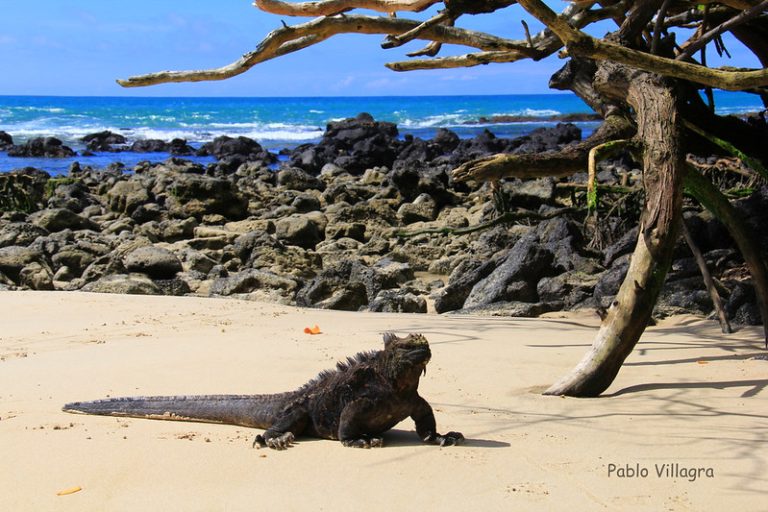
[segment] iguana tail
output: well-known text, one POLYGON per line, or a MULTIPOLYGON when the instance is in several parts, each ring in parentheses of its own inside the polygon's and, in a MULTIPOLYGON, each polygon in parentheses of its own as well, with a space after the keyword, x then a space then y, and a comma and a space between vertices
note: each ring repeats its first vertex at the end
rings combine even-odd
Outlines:
POLYGON ((269 395, 215 395, 136 397, 114 398, 84 402, 75 402, 64 405, 63 411, 73 413, 167 420, 226 424, 266 429, 272 425, 276 416, 285 406, 292 397, 292 392, 269 395))

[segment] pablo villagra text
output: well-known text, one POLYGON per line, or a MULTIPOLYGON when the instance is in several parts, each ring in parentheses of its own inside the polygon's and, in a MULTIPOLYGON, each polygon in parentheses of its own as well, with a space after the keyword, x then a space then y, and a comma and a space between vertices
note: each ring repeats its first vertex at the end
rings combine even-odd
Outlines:
POLYGON ((702 478, 715 478, 714 467, 690 466, 682 465, 678 463, 656 463, 652 466, 644 466, 639 463, 631 464, 620 464, 608 463, 608 477, 625 478, 647 478, 652 477, 670 479, 684 479, 692 482, 702 478))

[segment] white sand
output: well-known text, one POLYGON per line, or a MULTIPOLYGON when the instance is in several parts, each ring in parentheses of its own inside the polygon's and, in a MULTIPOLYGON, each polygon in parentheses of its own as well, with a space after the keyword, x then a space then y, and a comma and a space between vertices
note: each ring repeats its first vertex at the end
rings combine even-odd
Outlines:
POLYGON ((122 511, 153 510, 213 511, 294 510, 557 510, 580 511, 603 510, 765 510, 768 485, 768 361, 751 358, 763 352, 760 331, 753 327, 729 336, 721 335, 716 323, 689 317, 673 319, 648 330, 607 394, 599 399, 548 398, 538 393, 572 367, 590 345, 598 320, 587 315, 556 319, 518 319, 354 313, 308 310, 233 300, 29 292, 0 292, 0 510, 122 511), (382 331, 425 333, 432 345, 433 358, 419 391, 435 408, 439 431, 461 430, 469 440, 465 446, 442 448, 420 444, 409 419, 385 436, 384 449, 354 450, 333 441, 304 439, 284 453, 250 448, 255 432, 239 427, 63 414, 63 403, 109 396, 273 392, 293 389, 343 357, 380 346, 382 331), (656 465, 711 468, 714 477, 685 478, 656 474, 656 465), (608 472, 610 464, 648 469, 648 477, 621 478, 608 472), (318 323, 324 334, 309 337, 302 328, 318 323), (82 490, 62 497, 57 492, 76 487, 82 490))

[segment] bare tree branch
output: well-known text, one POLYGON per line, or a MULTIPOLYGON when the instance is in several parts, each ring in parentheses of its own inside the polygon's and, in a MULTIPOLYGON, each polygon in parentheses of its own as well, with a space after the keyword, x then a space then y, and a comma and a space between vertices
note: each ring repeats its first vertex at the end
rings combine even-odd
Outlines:
POLYGON ((716 88, 735 91, 744 90, 768 86, 768 69, 748 70, 713 69, 698 65, 665 58, 629 49, 615 44, 599 41, 589 38, 589 41, 583 41, 567 47, 574 54, 590 57, 599 60, 610 60, 646 71, 694 82, 716 88))
POLYGON ((420 12, 435 4, 440 3, 441 0, 326 0, 294 3, 277 0, 255 0, 253 5, 263 11, 278 15, 299 16, 329 16, 356 9, 368 9, 388 13, 400 11, 420 12))
MULTIPOLYGON (((378 16, 344 15, 321 17, 299 25, 285 26, 268 34, 255 50, 247 53, 231 64, 209 70, 165 71, 137 76, 117 81, 123 87, 137 87, 163 83, 223 80, 243 73, 257 64, 319 43, 334 35, 354 33, 363 34, 382 34, 401 39, 406 34, 406 39, 415 38, 430 41, 429 45, 422 50, 414 52, 408 56, 435 56, 443 44, 453 44, 479 48, 481 53, 443 59, 390 63, 389 68, 398 71, 463 67, 469 67, 492 62, 513 62, 524 58, 541 59, 559 50, 563 43, 553 31, 546 29, 523 41, 515 41, 479 32, 453 27, 455 13, 442 24, 431 24, 407 19, 378 16)), ((283 14, 321 12, 335 12, 334 9, 379 6, 393 8, 399 3, 380 0, 333 0, 295 4, 273 0, 257 0, 257 7, 283 14)), ((563 11, 563 19, 576 27, 583 27, 595 21, 614 16, 624 8, 622 2, 609 7, 592 11, 587 4, 569 4, 563 11)), ((414 10, 425 2, 399 2, 414 10)), ((499 0, 497 7, 503 8, 513 3, 508 0, 499 0)))
POLYGON ((480 52, 467 54, 459 56, 402 61, 384 64, 389 70, 400 72, 419 70, 445 69, 458 68, 466 68, 493 63, 509 63, 518 61, 526 58, 530 58, 530 54, 526 55, 526 52, 515 51, 511 52, 480 52))
POLYGON ((723 308, 722 300, 716 288, 711 274, 707 266, 706 260, 694 240, 686 224, 685 219, 682 220, 681 227, 684 238, 692 253, 701 273, 706 287, 711 299, 721 327, 723 334, 729 334, 733 332, 730 324, 723 308))
POLYGON ((759 15, 768 8, 768 0, 764 0, 759 4, 747 10, 742 11, 741 13, 722 23, 704 34, 699 38, 684 47, 684 51, 675 58, 678 60, 684 60, 693 56, 699 50, 705 46, 712 40, 724 32, 732 28, 750 20, 759 15))
POLYGON ((452 178, 456 181, 494 181, 504 178, 512 177, 524 179, 547 177, 563 177, 587 170, 589 152, 593 148, 614 140, 628 138, 635 134, 635 125, 623 116, 616 115, 607 117, 604 123, 587 139, 579 143, 569 145, 559 151, 525 154, 498 154, 470 161, 452 171, 452 178))
POLYGON ((737 245, 754 280, 757 301, 763 323, 765 345, 768 349, 768 268, 765 264, 763 256, 754 236, 737 210, 711 182, 692 167, 686 174, 686 190, 692 194, 702 205, 713 213, 727 228, 737 245))
POLYGON ((757 4, 758 0, 721 0, 717 3, 723 3, 721 4, 726 5, 735 9, 740 10, 748 9, 757 4))
POLYGON ((439 53, 442 48, 442 43, 434 42, 435 41, 428 43, 423 49, 412 52, 405 54, 409 57, 416 57, 425 56, 434 57, 439 53))
MULTIPOLYGON (((512 51, 480 52, 458 56, 430 59, 404 61, 388 63, 386 67, 394 71, 403 72, 419 70, 447 69, 451 68, 470 67, 492 63, 509 63, 528 58, 539 60, 553 54, 562 47, 562 42, 553 32, 547 29, 532 37, 526 29, 526 40, 514 41, 518 48, 512 51)), ((596 11, 589 11, 572 8, 566 11, 570 23, 577 27, 583 27, 595 21, 607 18, 613 15, 614 11, 610 9, 603 9, 596 11)), ((428 48, 422 51, 408 54, 409 58, 424 55, 433 56, 437 53, 428 53, 428 48)))
POLYGON ((388 36, 381 46, 384 49, 389 49, 401 46, 406 43, 411 41, 417 37, 418 35, 431 26, 441 24, 447 21, 452 21, 455 19, 447 10, 439 13, 415 28, 402 34, 393 36, 388 36))
POLYGON ((659 9, 663 0, 637 0, 632 3, 632 8, 619 29, 619 35, 622 41, 633 41, 640 36, 659 9))
POLYGON ((664 0, 664 1, 658 12, 656 20, 654 26, 654 30, 651 48, 650 52, 653 54, 657 54, 665 17, 672 0, 664 0))
POLYGON ((540 0, 519 0, 520 5, 550 28, 565 44, 569 54, 592 58, 598 60, 609 60, 642 70, 682 79, 726 90, 744 90, 768 85, 768 69, 739 71, 712 69, 706 67, 652 55, 609 42, 595 39, 569 24, 566 19, 556 14, 540 0))
MULTIPOLYGON (((376 16, 351 15, 318 18, 299 25, 282 27, 268 34, 255 50, 245 54, 238 60, 223 67, 207 70, 177 71, 165 71, 132 77, 126 80, 118 80, 119 84, 125 87, 134 87, 173 82, 186 82, 223 80, 243 73, 257 64, 307 47, 325 40, 334 35, 346 33, 373 34, 401 34, 420 26, 419 22, 401 18, 392 18, 376 16)), ((532 52, 530 48, 517 42, 483 33, 444 25, 435 25, 426 28, 418 34, 417 38, 439 42, 473 47, 486 51, 511 51, 532 52)))

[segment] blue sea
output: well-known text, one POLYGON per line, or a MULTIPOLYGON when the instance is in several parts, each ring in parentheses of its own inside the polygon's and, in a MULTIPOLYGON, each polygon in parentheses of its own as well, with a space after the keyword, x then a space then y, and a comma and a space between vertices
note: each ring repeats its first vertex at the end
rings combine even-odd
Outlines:
MULTIPOLYGON (((500 137, 517 137, 540 127, 554 125, 551 116, 591 112, 588 107, 573 94, 541 94, 535 95, 462 96, 267 98, 74 97, 0 96, 0 129, 12 135, 16 144, 41 136, 55 136, 78 152, 84 148, 81 138, 90 133, 107 130, 125 135, 130 142, 139 139, 186 139, 194 148, 221 135, 251 137, 273 152, 319 140, 328 122, 354 116, 361 112, 368 112, 377 120, 397 123, 401 136, 408 134, 423 138, 432 138, 439 127, 448 128, 462 137, 472 137, 487 128, 500 137), (534 119, 526 122, 496 123, 487 120, 495 116, 526 116, 534 119)), ((36 167, 54 174, 64 173, 73 161, 101 168, 116 160, 131 166, 143 160, 164 160, 168 154, 105 153, 89 157, 80 156, 69 159, 41 159, 11 158, 0 151, 0 172, 28 166, 36 167)), ((744 93, 721 93, 716 96, 717 111, 721 113, 739 113, 763 110, 757 96, 744 93)), ((598 125, 593 122, 579 122, 585 136, 598 125)))

